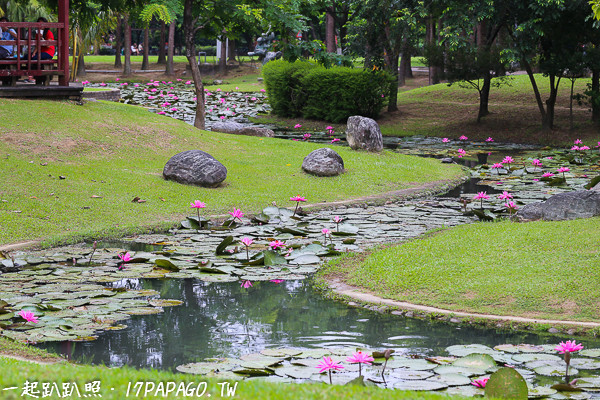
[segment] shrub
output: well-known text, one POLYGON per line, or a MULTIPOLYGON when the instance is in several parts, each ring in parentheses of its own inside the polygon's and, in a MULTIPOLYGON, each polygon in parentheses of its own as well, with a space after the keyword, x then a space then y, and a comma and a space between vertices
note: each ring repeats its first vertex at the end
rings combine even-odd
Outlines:
POLYGON ((376 118, 384 105, 392 78, 389 74, 379 71, 369 71, 344 67, 325 68, 311 63, 298 61, 291 63, 281 60, 268 62, 263 68, 263 73, 273 113, 280 116, 289 117, 302 116, 306 118, 319 119, 336 123, 345 121, 349 117, 353 115, 359 115, 372 118, 376 118))

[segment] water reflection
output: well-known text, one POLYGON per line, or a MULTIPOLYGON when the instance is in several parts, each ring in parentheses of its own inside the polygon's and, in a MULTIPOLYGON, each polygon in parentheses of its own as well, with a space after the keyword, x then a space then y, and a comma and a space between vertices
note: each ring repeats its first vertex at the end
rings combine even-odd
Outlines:
POLYGON ((271 282, 255 282, 253 287, 244 290, 237 282, 215 284, 194 280, 130 280, 127 285, 140 289, 153 289, 159 291, 162 298, 180 299, 185 303, 181 306, 166 308, 164 313, 145 316, 135 316, 126 322, 129 326, 126 330, 103 333, 95 342, 44 345, 78 360, 115 366, 127 365, 146 368, 171 369, 178 365, 214 357, 234 357, 272 347, 361 346, 379 348, 394 348, 400 354, 442 355, 445 347, 456 344, 482 343, 492 346, 503 343, 549 343, 547 339, 532 334, 499 332, 468 327, 458 328, 452 325, 411 319, 354 308, 322 298, 311 286, 309 281, 289 281, 278 284, 271 282))

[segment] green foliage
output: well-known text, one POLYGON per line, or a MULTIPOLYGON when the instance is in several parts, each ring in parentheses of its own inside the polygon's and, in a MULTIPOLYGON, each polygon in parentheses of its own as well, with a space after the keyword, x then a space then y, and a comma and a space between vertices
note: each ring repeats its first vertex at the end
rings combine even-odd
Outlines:
POLYGON ((523 377, 513 368, 506 367, 500 369, 491 375, 489 380, 486 385, 485 390, 485 396, 488 398, 517 400, 526 400, 528 397, 528 389, 527 384, 523 377))
POLYGON ((140 18, 144 23, 149 24, 152 20, 155 17, 166 24, 170 24, 173 19, 173 17, 166 5, 160 4, 147 4, 144 8, 140 13, 140 18))
POLYGON ((300 62, 290 63, 283 60, 268 62, 263 68, 263 72, 271 106, 274 114, 286 117, 296 117, 301 115, 305 118, 320 119, 336 123, 345 121, 349 116, 360 115, 373 118, 377 117, 385 103, 391 79, 390 75, 382 71, 369 71, 344 67, 335 67, 327 68, 306 62, 300 62))

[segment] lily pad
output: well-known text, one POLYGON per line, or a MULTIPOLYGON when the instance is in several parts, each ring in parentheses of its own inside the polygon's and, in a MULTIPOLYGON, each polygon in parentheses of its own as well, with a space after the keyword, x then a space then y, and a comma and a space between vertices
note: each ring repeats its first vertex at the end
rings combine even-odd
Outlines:
POLYGON ((517 400, 523 400, 527 399, 528 393, 528 387, 526 381, 518 372, 511 368, 502 368, 492 374, 487 382, 485 389, 485 396, 491 398, 517 400))
POLYGON ((183 302, 179 300, 163 299, 151 299, 153 300, 149 300, 149 304, 155 307, 168 307, 177 306, 183 304, 183 302))
POLYGON ((462 367, 479 370, 486 370, 496 366, 496 362, 490 355, 486 354, 480 354, 474 353, 466 356, 462 358, 456 360, 453 364, 455 366, 462 367))
POLYGON ((290 377, 296 379, 310 379, 313 374, 314 376, 315 370, 306 367, 292 366, 286 366, 274 369, 275 374, 282 377, 290 377))
POLYGON ((433 391, 440 390, 444 389, 448 387, 445 383, 437 381, 421 380, 408 380, 406 381, 401 381, 394 383, 393 388, 399 390, 422 391, 433 391))
POLYGON ((600 349, 596 348, 592 348, 594 349, 585 349, 581 351, 580 350, 580 354, 587 357, 600 358, 600 349))
POLYGON ((488 346, 477 344, 472 344, 470 345, 457 345, 451 346, 446 348, 446 350, 450 355, 458 357, 463 357, 473 353, 484 354, 489 354, 494 352, 494 350, 488 346))
POLYGON ((230 359, 223 359, 212 362, 206 362, 192 363, 181 365, 176 367, 176 370, 180 372, 185 373, 200 375, 205 375, 211 372, 228 371, 232 370, 236 365, 234 361, 230 359))
MULTIPOLYGON (((535 372, 540 375, 561 377, 565 375, 566 368, 559 365, 548 365, 546 366, 542 366, 534 369, 535 372)), ((569 376, 573 376, 578 374, 580 372, 575 368, 569 366, 569 376)))
POLYGON ((394 370, 390 375, 395 378, 403 380, 421 380, 429 378, 435 375, 431 372, 427 371, 419 371, 399 368, 394 370))
POLYGON ((529 388, 528 394, 528 398, 538 398, 547 397, 557 393, 557 390, 553 389, 549 387, 541 386, 537 386, 533 388, 529 388))
POLYGON ((439 381, 444 383, 450 386, 455 386, 468 385, 471 383, 471 379, 461 374, 451 373, 446 374, 436 375, 433 377, 429 378, 429 380, 434 381, 439 381))

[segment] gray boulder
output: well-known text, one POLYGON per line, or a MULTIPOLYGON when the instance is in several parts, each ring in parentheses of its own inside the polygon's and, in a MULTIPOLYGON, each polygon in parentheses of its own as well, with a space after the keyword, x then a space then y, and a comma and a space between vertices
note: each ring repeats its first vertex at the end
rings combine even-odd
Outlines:
POLYGON ((582 218, 588 218, 600 215, 600 192, 589 190, 567 192, 554 195, 549 198, 544 202, 539 202, 528 204, 518 211, 517 216, 525 220, 536 220, 540 219, 553 221, 562 220, 568 220, 582 218))
POLYGON ((209 154, 199 150, 189 150, 177 154, 170 159, 166 164, 163 171, 163 175, 165 179, 175 181, 179 183, 207 187, 216 187, 227 178, 227 171, 226 167, 209 154))
POLYGON ((303 159, 302 168, 307 173, 318 176, 335 176, 344 172, 344 164, 343 160, 339 154, 330 148, 322 148, 313 151, 303 159))
POLYGON ((378 123, 372 119, 360 116, 350 116, 347 122, 346 139, 350 147, 355 150, 361 149, 373 152, 378 152, 383 150, 383 141, 381 132, 378 123))
POLYGON ((236 122, 232 121, 227 121, 225 122, 215 122, 211 127, 212 131, 234 134, 251 136, 264 137, 274 137, 275 135, 274 131, 269 129, 265 128, 250 126, 236 122))

